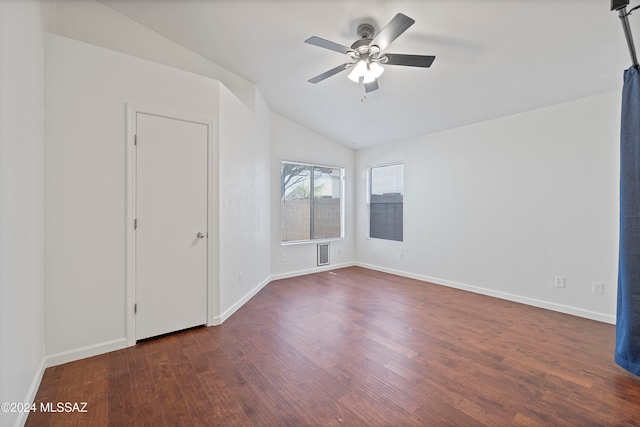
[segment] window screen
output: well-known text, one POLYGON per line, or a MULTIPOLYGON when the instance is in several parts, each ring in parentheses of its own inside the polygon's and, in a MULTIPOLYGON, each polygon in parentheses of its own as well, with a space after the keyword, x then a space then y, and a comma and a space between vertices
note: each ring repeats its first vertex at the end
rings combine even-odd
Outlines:
POLYGON ((369 196, 370 206, 370 237, 389 240, 403 241, 403 205, 404 183, 404 171, 403 164, 393 164, 389 165, 372 167, 370 170, 370 192, 369 196))
POLYGON ((281 236, 282 242, 289 242, 336 238, 342 237, 343 211, 342 206, 343 180, 344 170, 340 168, 287 162, 281 162, 281 236))

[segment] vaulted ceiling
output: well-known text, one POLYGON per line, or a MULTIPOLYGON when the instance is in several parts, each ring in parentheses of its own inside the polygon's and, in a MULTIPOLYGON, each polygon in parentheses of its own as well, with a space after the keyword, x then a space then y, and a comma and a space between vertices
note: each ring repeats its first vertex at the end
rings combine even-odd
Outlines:
MULTIPOLYGON (((381 144, 514 114, 618 89, 622 83, 622 73, 631 63, 620 21, 607 0, 100 0, 106 5, 256 84, 271 109, 281 115, 355 149, 381 144), (317 84, 308 83, 308 79, 345 62, 345 55, 304 43, 305 39, 314 35, 348 46, 357 39, 356 28, 362 22, 372 23, 379 31, 398 11, 412 17, 417 22, 387 48, 387 52, 437 56, 431 68, 388 66, 379 80, 380 88, 363 99, 363 87, 347 79, 348 72, 337 74, 317 84)), ((630 20, 633 31, 640 40, 640 16, 631 15, 630 20)))

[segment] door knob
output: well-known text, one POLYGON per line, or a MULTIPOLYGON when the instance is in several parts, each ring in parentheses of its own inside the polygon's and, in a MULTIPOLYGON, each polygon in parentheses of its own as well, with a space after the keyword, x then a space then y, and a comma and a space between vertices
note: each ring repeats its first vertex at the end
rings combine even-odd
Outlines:
POLYGON ((204 238, 205 237, 205 233, 201 232, 198 232, 197 234, 197 238, 200 239, 204 238))

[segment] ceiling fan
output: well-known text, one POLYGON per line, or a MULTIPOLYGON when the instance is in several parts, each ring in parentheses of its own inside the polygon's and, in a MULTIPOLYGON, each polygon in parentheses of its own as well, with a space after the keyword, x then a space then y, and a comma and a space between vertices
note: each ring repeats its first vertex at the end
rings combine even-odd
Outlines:
POLYGON ((396 65, 428 68, 434 62, 435 56, 382 53, 391 43, 415 23, 413 19, 399 12, 374 38, 375 30, 371 24, 364 23, 359 25, 357 29, 357 34, 360 38, 349 47, 315 36, 308 38, 306 43, 331 50, 348 55, 351 61, 336 67, 308 80, 311 83, 317 83, 344 70, 352 69, 348 77, 353 81, 364 84, 365 94, 380 88, 376 79, 385 71, 383 65, 396 65))

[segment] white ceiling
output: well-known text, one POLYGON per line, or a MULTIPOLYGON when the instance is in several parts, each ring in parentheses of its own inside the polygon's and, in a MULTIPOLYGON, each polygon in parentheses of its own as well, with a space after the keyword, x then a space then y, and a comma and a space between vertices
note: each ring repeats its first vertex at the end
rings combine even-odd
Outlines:
MULTIPOLYGON (((609 0, 175 0, 100 0, 106 5, 256 84, 272 111, 355 149, 408 138, 552 105, 621 88, 623 70, 632 65, 617 12, 611 12, 609 0), (347 61, 345 55, 303 43, 312 34, 347 46, 356 40, 356 26, 363 22, 373 23, 379 31, 398 11, 412 17, 417 22, 387 48, 387 52, 437 56, 430 69, 388 66, 379 80, 380 90, 370 93, 362 103, 363 88, 347 79, 347 71, 314 85, 306 80, 347 61)), ((633 32, 640 41, 640 16, 631 15, 630 20, 633 32)))

